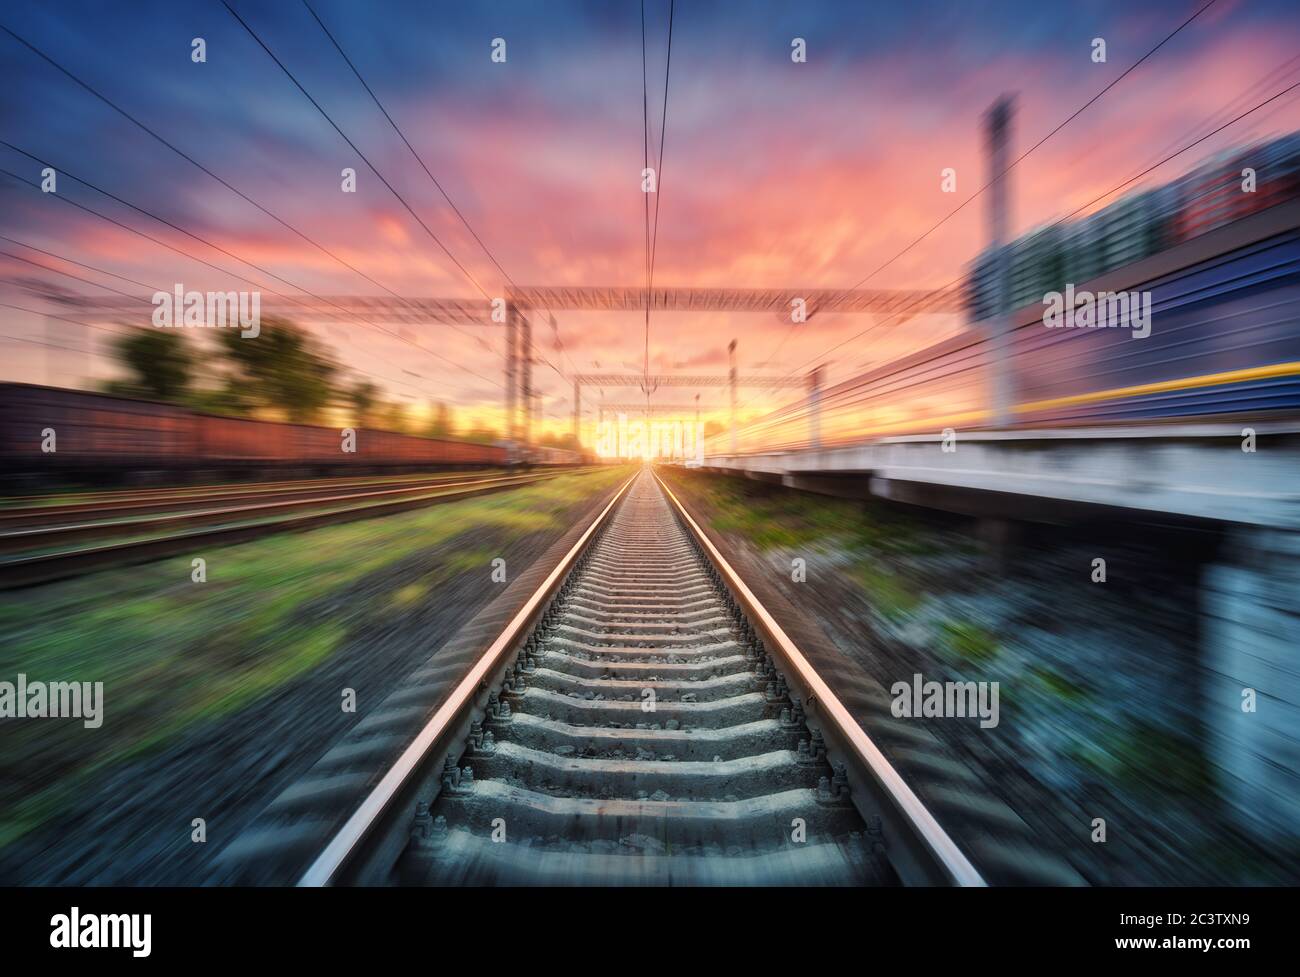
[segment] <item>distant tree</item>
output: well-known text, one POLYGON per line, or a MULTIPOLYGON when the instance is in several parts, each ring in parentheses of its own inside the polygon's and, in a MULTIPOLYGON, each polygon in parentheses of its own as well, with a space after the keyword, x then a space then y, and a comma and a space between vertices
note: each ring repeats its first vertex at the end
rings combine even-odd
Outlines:
POLYGON ((347 398, 352 408, 357 422, 364 425, 371 422, 377 398, 378 389, 375 384, 365 380, 358 380, 347 392, 347 398))
POLYGON ((489 444, 496 442, 501 436, 497 430, 491 428, 477 427, 472 429, 462 436, 461 440, 472 443, 489 444))
POLYGON ((243 338, 238 330, 219 330, 218 335, 222 349, 235 371, 235 380, 244 384, 247 395, 260 405, 278 411, 293 422, 307 422, 317 419, 325 407, 336 400, 335 380, 338 370, 332 359, 306 332, 287 320, 263 318, 259 337, 243 338))
POLYGON ((446 438, 451 436, 453 432, 453 422, 450 408, 444 402, 436 402, 434 414, 429 427, 428 436, 435 438, 446 438))
POLYGON ((577 446, 576 440, 571 432, 562 435, 550 434, 544 435, 540 440, 540 445, 545 446, 554 447, 571 450, 576 450, 577 446))
POLYGON ((723 433, 727 429, 719 421, 706 421, 704 427, 704 435, 706 438, 723 433))
POLYGON ((114 347, 115 356, 129 371, 128 379, 108 384, 110 392, 143 397, 173 403, 183 402, 189 393, 194 373, 193 355, 186 342, 176 331, 157 329, 138 329, 116 340, 114 347))
POLYGON ((382 429, 404 433, 408 433, 410 419, 403 405, 397 402, 386 402, 377 411, 379 419, 378 423, 382 429))

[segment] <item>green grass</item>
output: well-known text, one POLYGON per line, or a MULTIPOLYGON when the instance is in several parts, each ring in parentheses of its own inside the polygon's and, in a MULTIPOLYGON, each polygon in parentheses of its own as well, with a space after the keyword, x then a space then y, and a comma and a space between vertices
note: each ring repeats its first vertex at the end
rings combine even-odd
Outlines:
POLYGON ((706 501, 715 509, 710 525, 720 533, 738 533, 762 550, 805 547, 815 549, 832 546, 856 553, 911 555, 932 552, 935 546, 912 520, 886 512, 869 501, 847 500, 770 486, 740 478, 688 472, 669 475, 695 498, 706 501))
POLYGON ((1216 786, 1206 758, 1195 741, 1171 733, 1150 723, 1136 722, 1115 732, 1106 738, 1104 747, 1094 744, 1080 744, 1072 753, 1074 759, 1103 778, 1120 782, 1127 788, 1157 794, 1173 793, 1200 800, 1215 795, 1216 786))
POLYGON ((854 578, 862 588, 873 610, 892 621, 900 621, 916 610, 922 600, 916 590, 905 583, 901 577, 891 572, 875 561, 864 561, 854 565, 854 578))
POLYGON ((692 472, 674 472, 669 476, 694 498, 710 506, 712 528, 720 534, 740 536, 764 552, 779 549, 810 552, 836 550, 850 559, 845 573, 861 587, 873 610, 890 620, 899 621, 915 611, 922 601, 921 588, 898 566, 905 558, 936 552, 934 534, 905 516, 886 512, 870 502, 840 499, 770 486, 739 478, 692 472))
POLYGON ((0 780, 7 787, 0 802, 0 845, 8 843, 48 817, 93 773, 157 747, 198 724, 226 717, 321 665, 345 645, 350 631, 435 598, 439 585, 462 574, 480 572, 487 582, 495 548, 537 532, 564 530, 574 507, 627 477, 627 468, 609 468, 386 517, 199 551, 137 567, 125 567, 0 596, 0 679, 11 681, 22 671, 32 680, 104 682, 104 726, 94 731, 73 720, 6 721, 0 744, 0 780), (387 568, 427 551, 439 552, 433 567, 408 579, 392 575, 387 592, 356 597, 350 590, 387 568), (207 583, 191 583, 191 558, 206 559, 207 583))
POLYGON ((1054 698, 1071 703, 1081 703, 1090 696, 1087 689, 1071 680, 1049 666, 1035 665, 1030 667, 1030 674, 1044 692, 1054 698))
POLYGON ((998 656, 1000 648, 996 639, 986 628, 967 621, 947 620, 940 625, 940 648, 947 656, 974 665, 981 665, 990 663, 998 656))

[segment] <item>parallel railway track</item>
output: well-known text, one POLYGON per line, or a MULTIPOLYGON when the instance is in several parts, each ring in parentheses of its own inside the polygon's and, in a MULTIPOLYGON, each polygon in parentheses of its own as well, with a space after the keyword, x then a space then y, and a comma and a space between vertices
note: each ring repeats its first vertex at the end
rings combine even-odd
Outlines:
POLYGON ((514 474, 499 474, 450 480, 443 478, 409 484, 375 487, 363 483, 342 490, 265 495, 256 494, 236 499, 223 495, 193 501, 181 511, 153 510, 137 515, 116 515, 116 502, 91 512, 75 511, 52 522, 36 513, 12 513, 14 525, 0 524, 0 589, 50 581, 105 566, 144 561, 190 550, 196 545, 233 543, 281 532, 303 530, 336 523, 396 513, 415 508, 536 483, 578 468, 514 474))
MULTIPOLYGON (((983 879, 673 495, 647 468, 621 489, 435 710, 393 763, 377 776, 299 876, 300 885, 409 883, 432 884, 983 884, 983 879)), ((272 809, 291 809, 340 778, 289 788, 272 809)))
POLYGON ((66 522, 71 517, 88 519, 116 517, 128 513, 154 513, 181 510, 198 506, 315 497, 336 494, 342 491, 417 486, 505 474, 503 469, 482 469, 475 471, 457 471, 415 475, 319 478, 278 481, 259 481, 151 488, 125 489, 6 497, 0 498, 0 528, 6 529, 66 522))

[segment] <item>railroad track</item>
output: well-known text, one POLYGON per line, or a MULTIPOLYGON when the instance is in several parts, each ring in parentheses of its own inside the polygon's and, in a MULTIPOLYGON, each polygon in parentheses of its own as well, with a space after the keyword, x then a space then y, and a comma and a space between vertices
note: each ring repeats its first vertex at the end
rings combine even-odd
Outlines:
MULTIPOLYGON (((653 471, 644 468, 621 489, 442 702, 381 776, 331 768, 284 792, 270 810, 291 811, 305 825, 328 823, 308 802, 347 783, 370 785, 315 854, 298 884, 387 883, 452 884, 983 884, 982 878, 653 471)), ((408 688, 363 724, 386 728, 414 698, 408 688)), ((367 752, 364 742, 337 746, 333 753, 358 757, 367 752)), ((276 829, 292 834, 279 813, 276 829)))
POLYGON ((84 521, 120 517, 127 514, 150 514, 209 506, 267 501, 316 498, 345 492, 384 488, 429 487, 441 483, 507 474, 501 468, 416 475, 366 477, 344 477, 287 481, 238 483, 151 489, 122 490, 54 495, 0 497, 0 530, 55 524, 75 519, 84 521))
POLYGON ((144 561, 190 550, 199 544, 239 542, 275 533, 303 530, 358 519, 392 514, 410 509, 526 485, 583 469, 537 472, 376 488, 363 486, 327 494, 311 493, 303 497, 243 500, 233 503, 223 497, 218 505, 173 512, 160 512, 103 519, 74 516, 75 521, 0 529, 0 589, 51 581, 105 566, 144 561))

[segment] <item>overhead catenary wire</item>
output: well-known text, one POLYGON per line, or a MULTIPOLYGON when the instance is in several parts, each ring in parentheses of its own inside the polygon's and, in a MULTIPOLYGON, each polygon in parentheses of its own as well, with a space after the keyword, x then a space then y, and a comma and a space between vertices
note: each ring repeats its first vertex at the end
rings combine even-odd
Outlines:
MULTIPOLYGON (((225 275, 232 277, 275 295, 292 300, 293 297, 267 287, 258 281, 220 267, 189 253, 162 240, 95 210, 70 198, 65 194, 56 194, 57 199, 99 218, 120 228, 143 238, 159 246, 211 268, 225 275)), ((417 348, 438 359, 449 363, 454 366, 490 383, 496 382, 487 377, 442 356, 431 350, 427 350, 415 344, 417 348)), ((7 176, 21 184, 36 189, 40 189, 34 184, 30 183, 22 177, 0 167, 0 174, 7 176)), ((33 248, 33 250, 39 250, 43 253, 53 257, 73 263, 80 264, 53 252, 33 248)), ((406 342, 410 343, 410 341, 380 326, 375 325, 380 330, 406 342)), ((147 288, 151 287, 127 278, 122 279, 147 288)), ((4 238, 24 246, 30 246, 11 238, 4 238)), ((244 263, 242 258, 232 253, 231 257, 244 263)), ((125 201, 119 201, 134 209, 140 210, 125 201)), ((77 182, 84 182, 65 172, 65 175, 71 176, 77 182)), ((84 184, 94 189, 99 189, 92 185, 84 184)), ((195 238, 202 243, 208 243, 199 238, 195 238)), ((383 378, 375 374, 367 374, 379 378, 383 378)), ((145 211, 141 211, 149 216, 154 216, 145 211)), ((105 274, 114 275, 110 272, 101 272, 105 274)), ((82 267, 90 267, 94 270, 101 271, 90 266, 82 267)), ((355 372, 366 372, 359 370, 355 372)), ((160 291, 158 288, 153 291, 160 291)))
MULTIPOLYGON (((249 35, 275 63, 285 75, 375 175, 394 197, 486 300, 490 301, 493 297, 452 251, 418 214, 411 205, 327 112, 246 20, 225 0, 219 0, 249 35)), ((543 355, 542 361, 549 363, 543 355)))
MULTIPOLYGON (((225 188, 299 237, 335 262, 396 299, 403 299, 400 294, 360 269, 287 221, 206 166, 135 116, 123 108, 93 85, 81 78, 27 39, 0 23, 0 29, 73 82, 99 100, 174 153, 194 166, 225 188)), ((471 339, 478 339, 448 321, 448 326, 471 339)), ((370 322, 362 320, 364 325, 375 325, 370 322)), ((271 274, 263 269, 263 274, 271 274)))
MULTIPOLYGON (((153 305, 151 301, 69 273, 34 262, 0 249, 0 255, 28 263, 44 270, 67 276, 94 286, 108 290, 146 305, 153 305)), ((8 308, 40 317, 59 319, 88 328, 109 333, 119 338, 125 334, 118 332, 107 327, 57 314, 0 302, 0 307, 8 308)), ((430 392, 415 384, 396 378, 363 370, 349 365, 349 372, 372 378, 398 383, 419 391, 426 396, 430 396, 430 392)), ((0 236, 4 239, 47 255, 56 259, 75 264, 79 263, 60 255, 42 249, 38 249, 11 238, 0 236)), ((148 284, 132 282, 146 288, 151 288, 155 294, 167 290, 154 288, 148 284)), ((383 357, 377 357, 396 369, 397 365, 383 357)), ((113 273, 91 268, 103 274, 113 275, 113 273)), ((23 337, 11 337, 19 339, 23 337)), ((412 371, 402 370, 408 373, 412 371)))
MULTIPOLYGON (((60 166, 55 166, 62 175, 93 190, 198 242, 324 303, 346 312, 344 307, 256 264, 229 250, 173 222, 108 191, 60 166)), ((287 300, 303 304, 301 300, 241 274, 221 267, 71 199, 65 194, 49 195, 183 256, 196 261, 224 275, 232 277, 287 300)), ((420 345, 411 340, 368 320, 361 320, 377 329, 442 361, 446 362, 487 382, 500 387, 500 383, 420 345)), ((0 144, 38 163, 47 161, 0 138, 0 144)), ((0 168, 0 172, 26 186, 39 190, 39 186, 10 171, 0 168)))
POLYGON ((145 288, 151 288, 146 284, 122 275, 57 254, 20 240, 0 234, 0 239, 27 249, 85 269, 145 288))
MULTIPOLYGON (((1060 225, 1100 202, 1130 186, 1138 180, 1242 120, 1300 88, 1300 82, 1296 82, 1262 100, 1188 143, 1088 201, 1045 227, 1044 230, 1060 225)), ((798 367, 795 372, 862 336, 876 326, 872 326, 839 342, 818 356, 798 367)), ((792 407, 797 401, 778 408, 769 414, 741 427, 745 429, 764 423, 792 407)), ((895 317, 904 314, 917 305, 925 296, 917 296, 908 305, 894 313, 895 317)), ((964 272, 938 290, 943 291, 956 285, 966 277, 964 272)))
POLYGON ((652 391, 649 385, 649 339, 654 267, 657 250, 657 239, 663 176, 663 164, 668 114, 668 100, 675 0, 670 0, 665 67, 663 104, 661 118, 659 148, 653 171, 650 166, 651 131, 648 102, 647 34, 646 30, 645 1, 640 4, 641 23, 641 45, 643 128, 643 181, 647 173, 653 173, 653 184, 655 199, 653 225, 650 216, 649 193, 643 185, 645 238, 645 299, 643 377, 641 387, 648 400, 652 391))
POLYGON ((6 26, 0 23, 0 28, 76 84, 102 102, 163 145, 257 209, 338 263, 394 297, 400 298, 397 292, 379 282, 288 222, 187 153, 111 99, 97 88, 80 78, 45 52, 6 26))
POLYGON ((262 50, 267 54, 293 84, 375 175, 394 197, 480 293, 486 300, 493 298, 475 277, 450 250, 365 154, 325 110, 244 18, 225 0, 219 0, 222 4, 262 50))
MULTIPOLYGON (((486 256, 509 285, 516 286, 515 282, 436 177, 427 164, 362 74, 356 64, 343 48, 340 42, 307 0, 303 0, 304 5, 327 38, 344 61, 429 179, 486 256)), ((567 383, 570 379, 545 356, 538 353, 539 361, 553 370, 567 383)), ((501 354, 488 341, 489 346, 496 355, 501 354)), ((299 84, 300 89, 306 94, 305 89, 299 84)), ((534 325, 529 320, 530 328, 534 325)))
MULTIPOLYGON (((642 390, 649 398, 650 392, 648 380, 650 297, 649 271, 650 265, 650 215, 648 190, 644 182, 649 171, 650 154, 646 41, 645 0, 641 0, 640 8, 641 26, 641 54, 643 105, 643 181, 644 237, 644 269, 646 285, 645 298, 644 351, 642 390)), ((654 178, 655 193, 659 192, 657 173, 654 178)))
MULTIPOLYGON (((1036 151, 1110 91, 1218 1, 1208 0, 1127 68, 1015 159, 1000 173, 994 176, 942 218, 851 287, 855 290, 863 286, 881 272, 913 249, 984 193, 996 182, 1036 151)), ((775 349, 761 362, 765 364, 771 361, 792 335, 797 323, 792 322, 775 349)), ((809 362, 817 361, 829 354, 830 350, 812 358, 809 362)), ((842 342, 833 348, 840 348, 842 342)))

